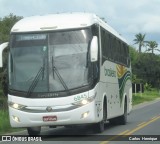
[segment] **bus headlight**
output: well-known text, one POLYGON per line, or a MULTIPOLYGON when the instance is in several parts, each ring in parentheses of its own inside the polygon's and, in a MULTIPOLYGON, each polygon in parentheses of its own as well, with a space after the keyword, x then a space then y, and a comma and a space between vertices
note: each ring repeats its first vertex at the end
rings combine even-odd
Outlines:
POLYGON ((90 102, 86 99, 85 99, 81 101, 81 104, 84 105, 88 104, 90 102))
POLYGON ((71 104, 75 105, 82 106, 87 104, 91 102, 95 99, 95 94, 94 96, 84 99, 81 100, 77 102, 71 104))
POLYGON ((8 105, 13 108, 16 109, 20 110, 21 109, 25 108, 26 106, 19 104, 11 102, 8 102, 8 105))

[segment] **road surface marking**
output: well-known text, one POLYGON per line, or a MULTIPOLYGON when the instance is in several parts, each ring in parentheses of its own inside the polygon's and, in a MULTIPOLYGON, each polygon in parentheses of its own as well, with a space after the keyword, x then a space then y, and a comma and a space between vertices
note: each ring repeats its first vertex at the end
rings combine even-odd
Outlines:
POLYGON ((127 130, 118 134, 119 135, 116 135, 110 138, 105 141, 103 141, 99 144, 107 144, 111 141, 112 141, 121 136, 124 137, 125 137, 132 134, 137 131, 143 128, 151 123, 152 123, 157 120, 160 119, 160 116, 156 116, 152 118, 150 118, 152 119, 147 122, 143 122, 138 125, 138 127, 135 127, 137 128, 130 130, 132 131, 127 130))
POLYGON ((150 119, 154 119, 158 116, 155 116, 150 119))
POLYGON ((125 134, 123 135, 130 135, 139 130, 143 128, 151 123, 152 123, 157 120, 160 119, 160 116, 155 117, 154 119, 152 119, 149 121, 143 124, 132 130, 125 134))
POLYGON ((129 130, 125 130, 127 131, 124 131, 120 133, 119 134, 114 136, 110 138, 105 141, 103 141, 99 144, 105 144, 109 143, 109 142, 114 140, 122 135, 123 135, 128 132, 129 132, 129 130))
POLYGON ((143 122, 139 124, 136 126, 140 126, 146 123, 147 122, 143 122))

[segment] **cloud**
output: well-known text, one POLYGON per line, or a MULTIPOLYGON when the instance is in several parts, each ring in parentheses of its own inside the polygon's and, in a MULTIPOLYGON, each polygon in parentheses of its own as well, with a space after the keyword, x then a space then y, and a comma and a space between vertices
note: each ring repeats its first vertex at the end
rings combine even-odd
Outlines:
POLYGON ((144 23, 143 31, 145 31, 151 33, 151 32, 156 33, 160 33, 160 16, 151 16, 153 15, 149 16, 148 17, 145 24, 144 23))

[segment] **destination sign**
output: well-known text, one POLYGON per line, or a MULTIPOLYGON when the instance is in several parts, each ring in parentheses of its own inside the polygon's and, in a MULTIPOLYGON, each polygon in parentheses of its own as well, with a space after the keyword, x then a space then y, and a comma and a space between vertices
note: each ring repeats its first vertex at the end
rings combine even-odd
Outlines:
POLYGON ((17 35, 16 37, 16 41, 22 41, 35 40, 45 40, 47 36, 48 35, 42 34, 29 34, 25 35, 17 35))

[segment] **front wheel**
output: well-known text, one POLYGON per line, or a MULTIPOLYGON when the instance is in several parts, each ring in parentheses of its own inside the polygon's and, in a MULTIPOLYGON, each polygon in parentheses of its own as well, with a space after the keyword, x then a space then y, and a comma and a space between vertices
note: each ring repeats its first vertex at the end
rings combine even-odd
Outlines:
POLYGON ((94 131, 97 133, 102 133, 104 130, 104 124, 103 120, 95 124, 94 125, 94 131))
POLYGON ((34 136, 39 135, 41 131, 41 127, 31 127, 27 128, 27 129, 29 136, 34 136))

